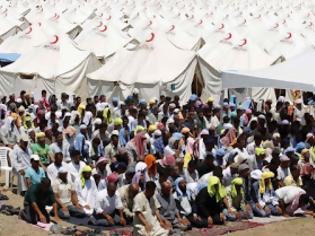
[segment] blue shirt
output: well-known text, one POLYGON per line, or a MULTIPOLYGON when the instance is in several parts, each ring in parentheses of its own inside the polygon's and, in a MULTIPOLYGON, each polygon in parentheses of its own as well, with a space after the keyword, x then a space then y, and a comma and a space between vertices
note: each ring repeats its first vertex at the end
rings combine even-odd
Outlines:
POLYGON ((46 177, 44 170, 40 167, 39 167, 38 171, 35 171, 32 167, 28 167, 25 174, 25 177, 30 179, 32 183, 33 184, 37 184, 41 182, 42 178, 46 177))

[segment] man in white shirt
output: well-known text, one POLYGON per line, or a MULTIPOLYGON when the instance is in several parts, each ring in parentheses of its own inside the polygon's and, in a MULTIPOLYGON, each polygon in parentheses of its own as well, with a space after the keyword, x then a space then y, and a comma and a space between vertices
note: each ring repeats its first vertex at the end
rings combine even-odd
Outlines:
POLYGON ((58 205, 58 214, 61 219, 67 219, 71 216, 80 218, 85 217, 85 213, 83 209, 79 204, 77 194, 74 187, 73 183, 70 182, 67 177, 68 176, 68 172, 66 168, 65 167, 61 167, 58 171, 58 176, 52 183, 52 188, 55 195, 55 198, 58 205))
POLYGON ((23 135, 20 140, 19 144, 16 144, 13 149, 13 171, 16 171, 18 175, 18 185, 20 189, 18 191, 23 192, 27 190, 27 188, 25 180, 25 173, 27 168, 31 166, 31 165, 30 161, 31 151, 28 145, 29 139, 27 135, 23 135))
POLYGON ((51 158, 53 161, 53 155, 58 152, 62 152, 64 159, 64 161, 69 162, 71 161, 69 149, 70 147, 69 143, 63 138, 63 134, 61 131, 57 136, 55 142, 50 145, 50 149, 51 151, 50 156, 51 154, 51 158))
POLYGON ((126 225, 126 221, 123 214, 123 205, 121 199, 121 198, 117 192, 116 194, 116 188, 117 188, 115 183, 108 183, 107 188, 99 192, 97 195, 94 214, 90 217, 89 224, 100 226, 105 226, 122 225, 126 225))
POLYGON ((58 172, 61 167, 67 168, 67 164, 63 162, 63 154, 62 152, 58 152, 54 154, 54 162, 50 164, 47 168, 47 177, 53 182, 57 179, 58 175, 58 172))
POLYGON ((67 165, 69 176, 70 174, 71 182, 75 183, 73 182, 78 178, 80 178, 80 174, 82 170, 86 164, 82 161, 80 159, 80 152, 81 151, 73 150, 71 152, 71 162, 67 165))

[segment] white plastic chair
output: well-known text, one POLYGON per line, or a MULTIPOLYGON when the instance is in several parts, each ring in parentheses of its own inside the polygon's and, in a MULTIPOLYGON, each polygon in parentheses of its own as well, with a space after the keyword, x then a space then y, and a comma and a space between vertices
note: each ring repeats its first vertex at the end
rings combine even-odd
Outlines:
POLYGON ((9 153, 13 150, 7 147, 0 147, 0 171, 5 171, 5 187, 8 188, 10 187, 10 176, 12 171, 12 167, 10 166, 9 165, 8 159, 9 157, 9 153))

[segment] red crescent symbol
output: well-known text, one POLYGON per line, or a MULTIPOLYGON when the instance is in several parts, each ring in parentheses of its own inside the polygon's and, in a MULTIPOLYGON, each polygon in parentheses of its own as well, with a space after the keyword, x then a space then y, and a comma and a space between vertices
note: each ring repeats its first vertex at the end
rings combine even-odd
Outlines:
POLYGON ((167 31, 169 32, 173 31, 175 29, 175 25, 171 25, 170 29, 167 31))
POLYGON ((224 28, 224 24, 222 22, 220 26, 218 29, 220 30, 224 28))
POLYGON ((111 20, 111 16, 110 16, 106 19, 107 21, 111 20))
POLYGON ((242 47, 247 44, 247 39, 243 39, 241 44, 237 45, 240 47, 242 47))
POLYGON ((154 32, 153 34, 152 32, 150 35, 150 38, 145 41, 148 42, 152 42, 154 40, 155 36, 154 32))
POLYGON ((230 33, 228 33, 228 36, 223 39, 228 40, 230 40, 232 38, 232 34, 230 33))
POLYGON ((98 31, 102 32, 105 32, 107 30, 107 26, 105 24, 103 28, 98 31))
POLYGON ((96 27, 100 27, 104 24, 100 21, 98 26, 96 27))
POLYGON ((290 39, 292 37, 292 33, 290 32, 288 32, 286 39, 290 39))
POLYGON ((29 30, 24 34, 30 34, 32 31, 32 27, 30 25, 29 30))
POLYGON ((56 35, 54 35, 54 39, 51 43, 50 41, 50 44, 55 44, 59 41, 59 37, 56 35))

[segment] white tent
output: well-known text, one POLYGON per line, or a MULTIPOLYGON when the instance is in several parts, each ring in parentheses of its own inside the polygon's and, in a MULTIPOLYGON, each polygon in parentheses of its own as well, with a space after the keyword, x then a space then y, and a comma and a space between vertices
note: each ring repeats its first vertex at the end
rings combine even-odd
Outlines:
POLYGON ((88 81, 90 94, 108 94, 108 96, 117 95, 123 97, 129 96, 134 88, 138 88, 140 92, 140 96, 146 99, 154 97, 159 97, 161 93, 172 96, 179 95, 183 102, 188 99, 192 92, 191 88, 194 77, 199 85, 210 89, 206 89, 208 93, 216 94, 220 91, 220 80, 215 76, 216 72, 212 69, 214 73, 207 72, 212 78, 203 79, 199 70, 210 70, 206 63, 199 64, 196 54, 192 51, 180 50, 168 41, 165 34, 162 32, 155 35, 151 33, 150 39, 132 49, 124 48, 120 50, 100 69, 88 75, 88 81), (212 83, 212 87, 206 83, 212 83))
POLYGON ((101 21, 97 22, 94 20, 86 24, 82 32, 75 38, 75 42, 79 45, 80 48, 93 52, 99 58, 106 58, 113 55, 116 51, 126 45, 131 39, 127 34, 123 32, 116 28, 114 24, 105 24, 101 21))
POLYGON ((55 35, 50 43, 38 46, 31 47, 31 49, 23 54, 21 56, 17 61, 5 67, 1 68, 0 73, 0 90, 2 94, 7 94, 11 92, 18 92, 21 90, 26 88, 31 91, 35 91, 39 93, 41 89, 45 89, 50 93, 60 94, 61 92, 76 93, 80 94, 83 96, 87 95, 86 74, 92 72, 100 67, 100 64, 94 54, 78 49, 66 35, 60 36, 55 35))
POLYGON ((297 56, 282 63, 273 66, 258 70, 252 71, 224 71, 221 76, 223 88, 240 88, 263 87, 270 88, 293 89, 298 89, 306 91, 314 91, 315 84, 313 76, 315 72, 315 52, 314 48, 309 48, 304 52, 297 56))

